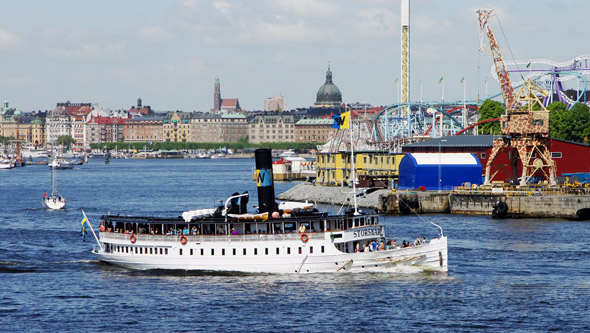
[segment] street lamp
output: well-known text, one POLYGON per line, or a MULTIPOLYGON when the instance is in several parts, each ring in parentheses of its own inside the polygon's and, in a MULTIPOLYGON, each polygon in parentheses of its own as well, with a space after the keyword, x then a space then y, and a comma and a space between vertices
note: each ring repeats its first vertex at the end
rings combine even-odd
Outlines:
POLYGON ((441 190, 442 177, 441 170, 442 157, 441 152, 441 143, 448 141, 445 139, 440 139, 438 143, 438 160, 439 158, 438 165, 438 191, 440 194, 441 190))

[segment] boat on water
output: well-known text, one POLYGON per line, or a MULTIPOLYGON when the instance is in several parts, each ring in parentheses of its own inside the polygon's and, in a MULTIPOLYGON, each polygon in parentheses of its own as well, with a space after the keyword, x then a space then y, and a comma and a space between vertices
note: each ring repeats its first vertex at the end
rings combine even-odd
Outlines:
MULTIPOLYGON (((56 171, 57 169, 54 163, 50 163, 51 169, 51 195, 48 196, 47 193, 44 193, 42 201, 43 207, 47 209, 56 210, 64 209, 66 205, 66 199, 61 195, 58 192, 56 184, 56 171)), ((56 160, 54 159, 52 162, 56 160)))
POLYGON ((75 164, 78 163, 71 162, 64 159, 58 158, 54 159, 52 159, 48 164, 49 167, 56 170, 60 170, 73 169, 75 164))
POLYGON ((10 159, 4 159, 0 158, 0 169, 11 169, 15 167, 14 162, 10 159))
MULTIPOLYGON (((142 270, 149 269, 218 271, 257 273, 287 273, 390 272, 427 271, 447 272, 447 238, 440 227, 440 235, 426 242, 420 242, 415 246, 399 247, 387 240, 384 225, 380 224, 378 214, 361 214, 355 209, 342 214, 331 215, 319 211, 308 203, 285 203, 280 210, 275 200, 272 176, 272 158, 270 149, 257 149, 256 158, 258 201, 258 213, 247 213, 248 193, 239 194, 235 193, 226 200, 225 205, 214 209, 204 209, 185 212, 181 216, 168 218, 119 215, 102 215, 98 237, 92 229, 97 244, 92 251, 100 261, 123 267, 142 270)), ((88 222, 85 215, 83 226, 88 222)))

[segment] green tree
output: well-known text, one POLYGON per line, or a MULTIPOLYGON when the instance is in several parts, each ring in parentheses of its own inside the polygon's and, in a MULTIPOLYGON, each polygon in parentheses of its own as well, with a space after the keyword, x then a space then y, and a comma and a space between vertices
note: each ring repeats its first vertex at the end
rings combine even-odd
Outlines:
POLYGON ((556 102, 549 105, 548 108, 550 112, 550 136, 556 138, 578 142, 587 142, 590 138, 590 109, 586 104, 580 103, 576 103, 572 108, 568 110, 566 105, 561 102, 556 102))
MULTIPOLYGON (((505 113, 505 109, 500 102, 495 101, 488 99, 486 99, 479 108, 480 117, 479 119, 480 121, 488 119, 500 118, 505 113)), ((479 130, 479 134, 501 134, 500 122, 488 122, 478 126, 479 130)))
POLYGON ((69 148, 74 142, 74 138, 68 135, 64 135, 57 138, 56 143, 58 145, 64 146, 69 148))

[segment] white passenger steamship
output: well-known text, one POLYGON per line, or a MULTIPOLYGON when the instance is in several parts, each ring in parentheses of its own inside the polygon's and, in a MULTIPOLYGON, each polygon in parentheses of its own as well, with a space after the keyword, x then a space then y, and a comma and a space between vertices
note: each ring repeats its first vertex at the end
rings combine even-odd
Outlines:
POLYGON ((422 270, 447 272, 447 237, 442 235, 442 228, 439 237, 417 246, 376 251, 357 252, 357 246, 363 249, 364 245, 374 240, 378 242, 386 240, 385 229, 379 222, 379 215, 358 215, 354 213, 331 215, 303 206, 280 209, 274 200, 271 153, 270 149, 258 149, 256 153, 256 162, 259 205, 259 214, 246 214, 247 194, 233 196, 227 201, 224 209, 219 208, 215 212, 207 210, 174 218, 162 218, 109 215, 101 217, 101 230, 93 251, 100 261, 133 269, 150 269, 228 271, 259 273, 315 273, 338 272, 389 272, 406 271, 408 266, 422 270))

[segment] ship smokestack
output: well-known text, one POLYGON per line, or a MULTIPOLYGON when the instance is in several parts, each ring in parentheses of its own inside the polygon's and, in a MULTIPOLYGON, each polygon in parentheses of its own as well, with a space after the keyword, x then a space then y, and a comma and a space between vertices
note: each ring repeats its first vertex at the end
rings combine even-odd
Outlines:
POLYGON ((271 149, 261 148, 255 150, 256 176, 258 195, 259 212, 262 213, 267 212, 271 213, 278 210, 275 200, 274 185, 272 174, 272 160, 271 149))

